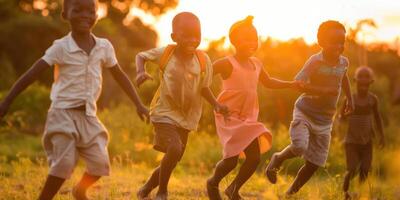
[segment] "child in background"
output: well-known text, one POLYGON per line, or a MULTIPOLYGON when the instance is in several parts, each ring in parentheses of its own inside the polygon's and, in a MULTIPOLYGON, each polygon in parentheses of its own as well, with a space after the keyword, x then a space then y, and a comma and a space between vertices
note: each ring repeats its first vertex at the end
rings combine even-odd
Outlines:
POLYGON ((341 55, 344 51, 345 37, 346 30, 342 24, 336 21, 330 20, 322 23, 319 27, 317 37, 322 51, 310 57, 301 70, 297 75, 295 79, 304 82, 303 93, 296 101, 293 113, 293 120, 290 126, 290 131, 291 144, 280 152, 273 154, 270 162, 266 169, 266 176, 271 183, 275 184, 277 180, 277 173, 282 163, 286 160, 299 156, 303 156, 305 163, 298 173, 293 183, 285 194, 291 195, 297 192, 311 177, 318 168, 325 165, 328 155, 330 143, 333 118, 336 112, 337 104, 342 87, 347 98, 345 112, 350 113, 353 109, 353 102, 347 73, 347 69, 349 65, 347 58, 341 55))
POLYGON ((136 56, 137 76, 137 85, 142 84, 145 80, 152 79, 150 75, 145 72, 144 65, 146 61, 152 61, 158 63, 160 68, 160 86, 153 99, 150 110, 150 118, 154 127, 155 136, 154 139, 154 149, 161 152, 165 153, 159 167, 156 168, 145 184, 141 187, 137 193, 138 200, 147 198, 151 191, 158 186, 158 190, 155 200, 166 200, 168 195, 167 188, 172 171, 180 160, 185 150, 189 132, 196 130, 202 113, 202 96, 213 106, 216 112, 223 113, 226 118, 227 108, 219 104, 209 88, 211 84, 213 72, 210 59, 205 53, 197 50, 201 40, 201 29, 199 19, 193 13, 183 12, 176 15, 173 20, 172 25, 173 32, 171 36, 176 45, 169 45, 166 47, 153 49, 140 53, 136 56))
POLYGON ((379 143, 382 148, 384 145, 384 136, 381 115, 378 108, 379 103, 378 101, 378 97, 369 91, 369 87, 373 82, 373 71, 368 67, 358 67, 355 73, 355 79, 357 87, 357 93, 353 95, 354 103, 355 107, 354 112, 350 114, 346 114, 343 106, 341 116, 342 120, 348 118, 349 124, 347 133, 345 137, 345 146, 347 169, 344 181, 343 188, 345 195, 345 199, 351 199, 348 191, 351 179, 356 175, 357 171, 359 171, 359 176, 360 182, 365 181, 371 168, 372 156, 372 139, 374 135, 373 118, 374 118, 380 138, 379 143))
POLYGON ((238 160, 240 154, 245 155, 246 159, 240 169, 239 173, 225 191, 229 199, 241 199, 239 191, 242 186, 251 176, 255 171, 260 161, 260 154, 268 151, 271 146, 272 136, 270 132, 262 123, 258 121, 259 106, 258 102, 257 87, 259 82, 267 88, 295 88, 300 85, 296 82, 290 82, 278 80, 270 77, 266 71, 264 71, 262 62, 253 56, 258 47, 258 36, 256 28, 252 24, 253 17, 250 16, 245 19, 237 22, 230 27, 229 38, 236 51, 235 55, 225 57, 216 61, 213 66, 214 70, 214 74, 220 74, 223 79, 223 89, 218 97, 217 101, 229 107, 230 113, 229 120, 225 120, 223 115, 215 113, 215 117, 217 132, 223 147, 223 159, 217 163, 214 175, 207 182, 207 189, 209 198, 215 200, 221 199, 219 192, 218 186, 221 180, 231 171, 236 167, 238 160))
POLYGON ((141 102, 132 84, 119 65, 112 45, 107 39, 99 38, 93 35, 92 30, 97 20, 97 0, 64 0, 63 5, 62 17, 70 23, 71 32, 67 36, 55 41, 42 58, 37 61, 14 85, 8 95, 0 105, 0 119, 5 115, 12 102, 20 93, 37 79, 41 73, 52 66, 55 66, 55 80, 52 87, 51 94, 52 103, 48 113, 43 139, 43 145, 45 149, 50 167, 48 177, 38 200, 48 200, 54 197, 66 179, 70 177, 80 156, 84 158, 87 169, 79 183, 73 188, 73 195, 76 200, 86 200, 86 190, 97 181, 100 177, 109 175, 110 168, 108 150, 107 152, 108 136, 107 131, 96 115, 96 102, 100 95, 102 84, 102 69, 108 69, 113 77, 136 105, 138 115, 143 119, 148 117, 148 110, 141 102))

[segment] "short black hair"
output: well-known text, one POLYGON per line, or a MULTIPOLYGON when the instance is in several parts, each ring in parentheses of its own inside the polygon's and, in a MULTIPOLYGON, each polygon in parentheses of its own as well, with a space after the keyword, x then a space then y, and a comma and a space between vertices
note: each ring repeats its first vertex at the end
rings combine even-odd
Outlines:
MULTIPOLYGON (((66 12, 74 1, 75 0, 63 0, 63 4, 62 9, 63 12, 66 12)), ((95 0, 95 3, 97 7, 98 1, 99 0, 95 0)))
POLYGON ((332 20, 328 20, 320 24, 317 35, 318 43, 322 43, 320 42, 326 41, 327 32, 333 30, 344 30, 342 31, 346 32, 344 25, 337 21, 332 20))
POLYGON ((194 14, 191 12, 181 12, 179 13, 173 18, 172 23, 172 31, 175 32, 176 32, 182 20, 187 19, 185 20, 189 19, 192 19, 200 23, 200 21, 198 17, 194 14))

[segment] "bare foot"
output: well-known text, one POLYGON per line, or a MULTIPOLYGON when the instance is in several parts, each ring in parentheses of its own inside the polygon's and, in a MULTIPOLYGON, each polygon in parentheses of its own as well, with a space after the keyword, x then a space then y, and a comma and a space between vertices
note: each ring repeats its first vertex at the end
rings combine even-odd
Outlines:
POLYGON ((226 192, 224 192, 226 196, 227 196, 229 200, 243 200, 243 199, 240 195, 238 191, 236 190, 235 189, 236 186, 231 184, 225 191, 226 192))
POLYGON ((157 193, 156 198, 155 196, 155 200, 167 200, 168 198, 168 194, 166 193, 157 193))
POLYGON ((86 190, 79 189, 79 187, 75 186, 72 190, 72 194, 75 199, 78 200, 89 200, 87 196, 86 195, 86 190))
POLYGON ((136 195, 138 199, 139 200, 148 200, 151 199, 147 196, 150 194, 151 190, 152 189, 147 188, 145 185, 141 187, 136 194, 136 195))
POLYGON ((218 185, 213 183, 212 178, 209 178, 207 181, 207 193, 210 200, 222 200, 222 199, 219 193, 218 185))
POLYGON ((275 152, 271 158, 271 160, 267 167, 265 171, 265 175, 269 181, 270 182, 273 184, 275 184, 277 181, 277 174, 279 170, 280 166, 280 162, 278 160, 278 156, 275 152))

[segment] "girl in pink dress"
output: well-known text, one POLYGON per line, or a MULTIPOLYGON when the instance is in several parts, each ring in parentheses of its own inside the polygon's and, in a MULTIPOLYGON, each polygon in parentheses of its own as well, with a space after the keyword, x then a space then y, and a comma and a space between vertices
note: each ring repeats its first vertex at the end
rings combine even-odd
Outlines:
POLYGON ((267 88, 297 88, 300 84, 296 82, 291 82, 283 81, 272 78, 264 71, 262 62, 258 59, 252 56, 258 47, 258 36, 257 31, 252 23, 253 16, 250 16, 245 19, 235 23, 230 29, 229 36, 230 41, 236 50, 236 54, 219 59, 213 64, 214 74, 220 74, 223 79, 223 89, 216 101, 227 106, 230 112, 229 119, 224 118, 222 114, 215 113, 215 118, 217 131, 220 141, 223 146, 223 159, 218 162, 213 176, 207 180, 207 189, 208 195, 211 200, 217 200, 221 199, 218 188, 219 182, 231 171, 236 167, 239 156, 246 158, 237 176, 228 187, 225 192, 229 199, 240 199, 239 190, 244 183, 248 180, 255 171, 260 161, 260 154, 264 153, 270 149, 272 142, 272 137, 271 133, 258 119, 259 108, 257 90, 258 81, 267 88))

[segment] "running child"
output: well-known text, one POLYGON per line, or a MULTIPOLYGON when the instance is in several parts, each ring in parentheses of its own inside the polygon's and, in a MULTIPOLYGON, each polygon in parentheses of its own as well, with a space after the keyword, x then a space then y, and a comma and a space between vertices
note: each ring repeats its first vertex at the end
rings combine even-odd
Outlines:
POLYGON ((269 181, 274 184, 277 182, 277 173, 281 165, 285 160, 300 156, 304 157, 305 163, 298 172, 294 181, 285 194, 290 195, 296 193, 311 177, 318 168, 325 165, 328 155, 331 137, 333 118, 336 112, 337 104, 342 87, 347 98, 346 107, 346 113, 352 112, 353 108, 353 103, 347 71, 349 64, 348 59, 342 55, 344 49, 346 29, 340 22, 330 20, 322 23, 319 27, 317 36, 319 45, 323 49, 319 53, 312 55, 294 79, 304 82, 303 93, 296 101, 293 113, 293 120, 290 126, 290 131, 291 144, 280 152, 273 154, 270 162, 266 169, 266 175, 269 181))
POLYGON ((350 199, 349 188, 351 179, 358 173, 360 182, 363 182, 367 179, 371 166, 373 150, 372 140, 374 136, 374 120, 378 129, 379 137, 379 143, 380 147, 383 147, 385 143, 381 115, 378 108, 379 103, 378 101, 378 97, 369 91, 369 86, 374 82, 372 69, 368 67, 358 67, 355 73, 355 79, 357 88, 356 92, 353 96, 355 108, 353 113, 347 115, 343 107, 341 115, 342 120, 348 118, 348 130, 345 139, 345 146, 347 169, 343 185, 343 190, 345 194, 345 199, 350 199))
POLYGON ((219 192, 218 185, 223 178, 236 167, 238 160, 240 154, 246 157, 245 161, 241 167, 239 173, 225 191, 225 193, 229 199, 241 199, 239 190, 255 171, 260 161, 260 154, 266 152, 271 147, 272 137, 271 133, 258 119, 259 107, 257 91, 258 82, 267 88, 296 88, 301 85, 296 82, 281 81, 270 77, 266 71, 264 71, 262 62, 253 55, 258 47, 258 34, 256 29, 252 23, 254 17, 250 16, 245 19, 237 22, 231 26, 229 33, 229 37, 231 44, 235 47, 236 51, 235 55, 225 57, 218 60, 213 64, 214 74, 220 74, 223 79, 223 88, 217 99, 218 102, 229 107, 230 115, 229 120, 226 120, 222 114, 215 113, 215 119, 217 132, 220 140, 223 146, 223 159, 217 163, 215 171, 212 177, 207 180, 207 190, 209 198, 213 200, 217 200, 221 199, 219 192))
POLYGON ((155 200, 165 200, 168 196, 167 186, 172 172, 175 167, 180 160, 185 150, 189 132, 196 130, 202 113, 203 97, 212 105, 217 112, 222 113, 227 117, 227 108, 219 104, 216 100, 209 87, 212 81, 213 71, 209 57, 203 52, 197 49, 201 40, 201 28, 199 18, 192 13, 187 12, 183 12, 176 15, 172 22, 172 31, 171 38, 177 44, 169 45, 165 47, 152 49, 144 52, 139 53, 136 57, 137 75, 137 84, 140 85, 145 81, 153 78, 146 73, 144 68, 145 62, 151 61, 159 64, 160 85, 152 101, 150 109, 150 118, 153 125, 155 134, 154 139, 154 149, 165 154, 160 164, 154 171, 150 177, 137 193, 138 199, 146 199, 154 188, 158 187, 158 191, 155 200))
POLYGON ((106 129, 96 116, 96 102, 100 95, 102 87, 102 70, 107 69, 136 106, 138 115, 143 119, 148 117, 148 110, 142 103, 129 79, 118 64, 112 44, 106 39, 96 37, 91 31, 97 20, 97 0, 64 0, 63 5, 62 17, 69 22, 71 32, 63 38, 56 40, 41 58, 15 83, 10 92, 0 105, 0 119, 4 116, 15 98, 38 78, 40 74, 54 66, 55 78, 51 91, 51 98, 52 102, 48 112, 45 129, 43 136, 43 145, 46 152, 50 168, 47 179, 38 199, 43 200, 53 199, 66 179, 70 178, 79 158, 84 158, 86 165, 86 171, 80 181, 73 189, 73 195, 75 199, 86 200, 86 190, 102 176, 108 176, 110 170, 109 157, 107 149, 108 139, 108 134, 106 129))

